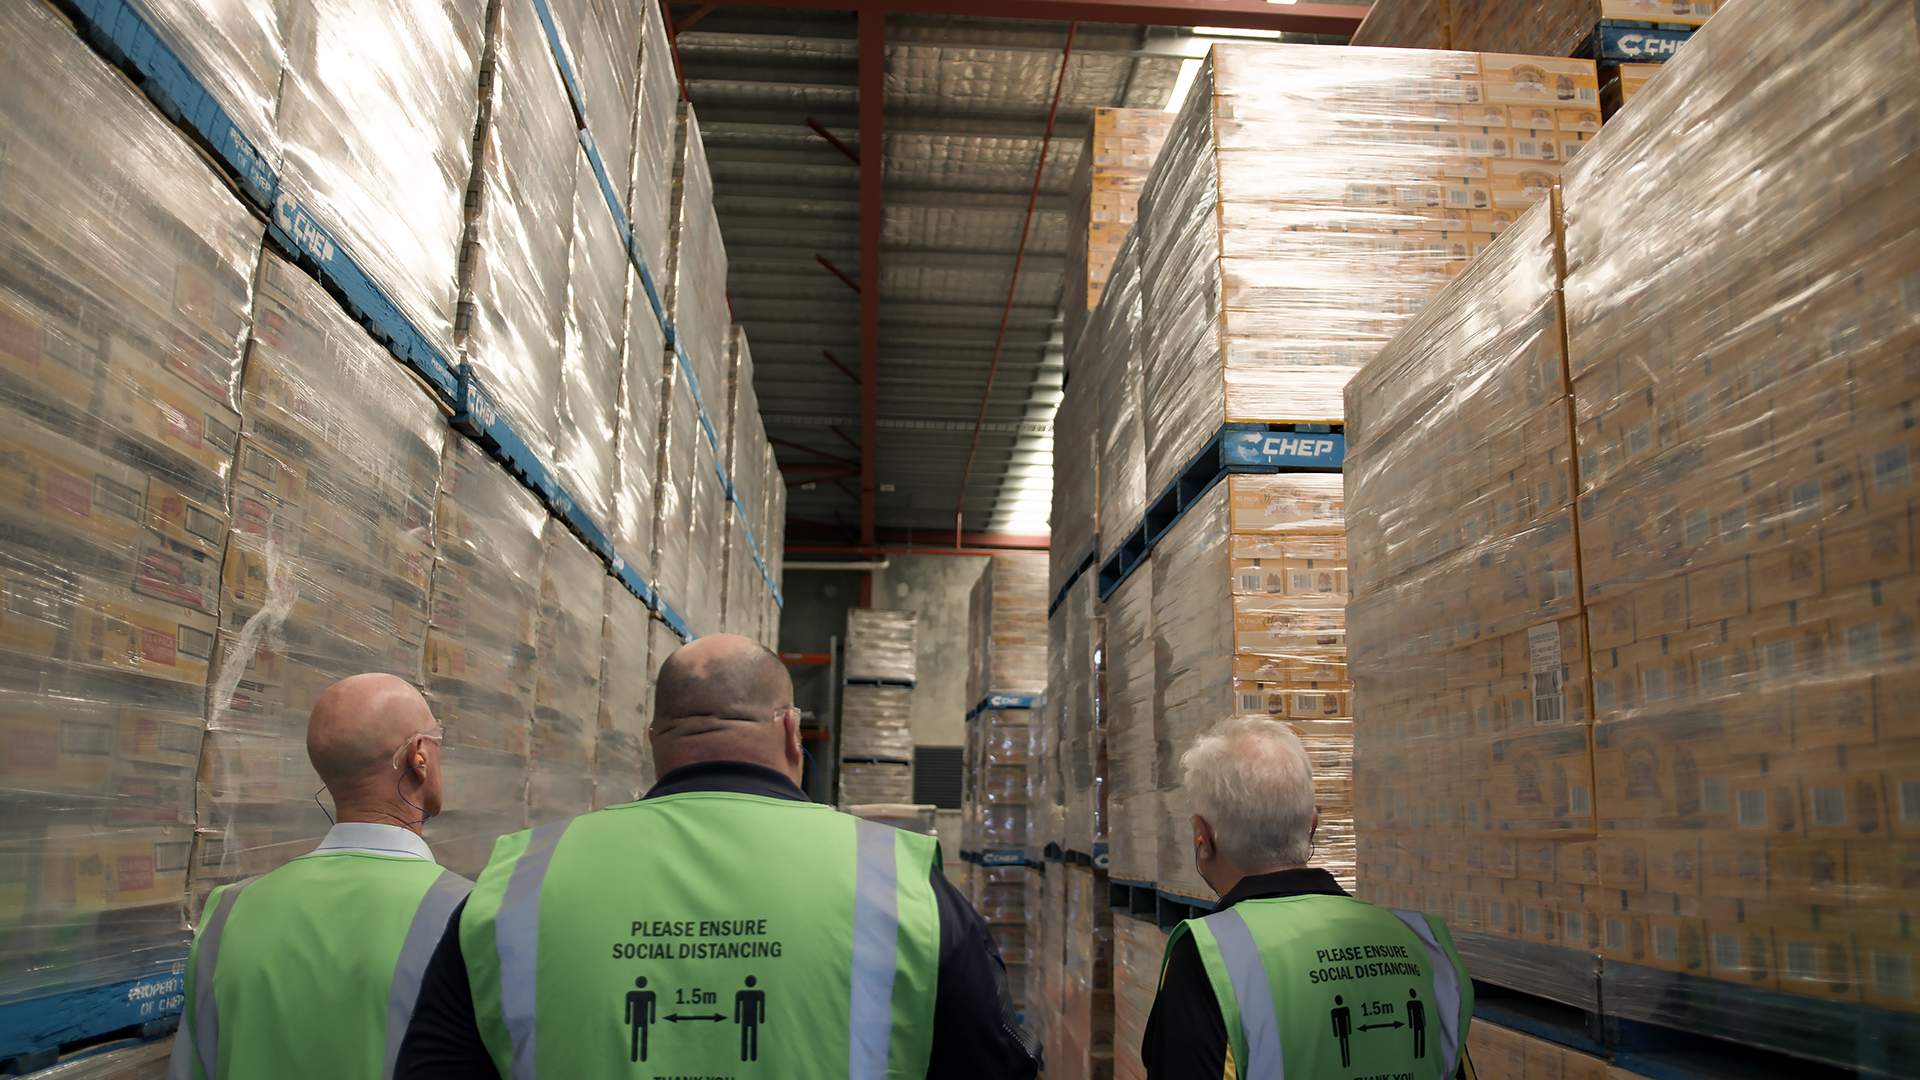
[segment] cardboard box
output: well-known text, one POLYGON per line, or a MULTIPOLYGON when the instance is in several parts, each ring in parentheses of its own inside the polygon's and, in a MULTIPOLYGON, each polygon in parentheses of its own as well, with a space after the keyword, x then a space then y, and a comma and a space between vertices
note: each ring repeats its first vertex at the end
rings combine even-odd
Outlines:
POLYGON ((174 682, 205 685, 212 658, 216 620, 211 616, 136 594, 131 589, 102 582, 87 581, 76 604, 69 658, 83 664, 121 669, 174 682))
POLYGON ((1580 106, 1598 107, 1598 74, 1593 61, 1482 53, 1480 59, 1487 101, 1496 104, 1580 106))

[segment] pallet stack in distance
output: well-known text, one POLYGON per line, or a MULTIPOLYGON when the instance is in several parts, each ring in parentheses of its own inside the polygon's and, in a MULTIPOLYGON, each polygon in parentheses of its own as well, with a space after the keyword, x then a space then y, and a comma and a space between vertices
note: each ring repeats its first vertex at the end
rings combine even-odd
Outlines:
POLYGON ((852 607, 847 613, 847 646, 841 702, 839 801, 842 808, 863 805, 912 803, 912 726, 918 618, 915 612, 852 607))

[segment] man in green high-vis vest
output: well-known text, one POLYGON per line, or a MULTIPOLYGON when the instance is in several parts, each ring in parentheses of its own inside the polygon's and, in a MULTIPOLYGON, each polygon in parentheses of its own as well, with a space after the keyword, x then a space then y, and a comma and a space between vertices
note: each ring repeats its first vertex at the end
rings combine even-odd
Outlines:
POLYGON ((1286 724, 1262 717, 1235 717, 1221 722, 1183 755, 1197 869, 1221 898, 1212 915, 1183 922, 1170 934, 1159 989, 1140 1048, 1150 1080, 1244 1080, 1394 1078, 1409 1080, 1474 1080, 1465 1045, 1473 1004, 1472 984, 1442 920, 1418 913, 1374 907, 1348 895, 1326 870, 1308 866, 1318 821, 1310 759, 1298 736, 1286 724))
POLYGON ((982 921, 943 877, 937 841, 814 805, 798 787, 803 757, 791 683, 779 657, 749 638, 720 634, 698 639, 669 656, 658 675, 650 739, 661 780, 641 800, 503 838, 431 962, 396 1073, 399 1079, 648 1080, 697 1077, 782 1080, 1029 1080, 1037 1072, 1037 1048, 1008 1003, 1005 970, 982 921))
POLYGON ((172 1052, 170 1080, 379 1080, 390 1077, 426 965, 454 909, 471 889, 471 883, 437 866, 419 828, 441 808, 440 727, 418 690, 394 676, 367 673, 337 682, 318 697, 307 724, 307 753, 335 803, 338 819, 317 849, 266 875, 219 887, 208 898, 188 961, 184 1010, 172 1052))

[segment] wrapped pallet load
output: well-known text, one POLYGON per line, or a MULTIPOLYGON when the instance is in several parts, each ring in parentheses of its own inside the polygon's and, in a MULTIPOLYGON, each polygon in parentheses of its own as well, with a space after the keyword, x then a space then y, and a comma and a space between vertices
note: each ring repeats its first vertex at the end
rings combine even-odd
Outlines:
MULTIPOLYGON (((569 257, 578 153, 567 90, 554 63, 541 20, 530 0, 495 4, 483 62, 479 122, 474 130, 473 177, 467 192, 468 222, 460 259, 460 308, 456 328, 463 358, 537 460, 552 468, 562 419, 570 422, 569 464, 592 470, 593 444, 579 445, 595 429, 584 385, 561 397, 568 301, 569 257)), ((589 507, 606 503, 605 477, 593 477, 599 484, 577 494, 589 507)), ((581 253, 583 267, 596 256, 590 236, 581 253)))
POLYGON ((765 547, 765 463, 768 445, 753 382, 753 363, 744 327, 730 327, 731 361, 726 387, 730 439, 725 467, 734 490, 732 504, 725 507, 722 625, 727 632, 760 639, 766 614, 761 595, 770 589, 769 579, 763 571, 763 561, 773 553, 765 547))
MULTIPOLYGON (((476 87, 487 41, 483 5, 453 0, 315 0, 285 5, 286 57, 276 117, 282 162, 276 212, 307 215, 324 227, 337 249, 364 270, 435 350, 451 363, 457 361, 456 306, 471 279, 463 269, 469 223, 463 209, 475 172, 475 141, 491 137, 476 127, 476 87)), ((521 265, 563 274, 568 176, 552 193, 524 206, 539 228, 517 234, 541 254, 521 265)), ((502 307, 475 314, 480 319, 504 318, 478 330, 480 334, 526 331, 557 340, 557 320, 537 318, 523 309, 502 307)), ((534 85, 553 71, 551 59, 533 54, 545 46, 536 20, 532 38, 519 37, 526 79, 534 85)), ((559 131, 547 130, 548 117, 528 118, 544 134, 571 143, 564 93, 557 101, 559 131)), ((489 353, 486 361, 529 372, 528 359, 489 353)), ((554 290, 538 300, 556 305, 565 282, 549 275, 539 279, 554 290)), ((516 384, 498 379, 492 385, 504 396, 516 384)), ((515 25, 531 12, 506 12, 515 25)), ((533 92, 529 85, 514 87, 511 93, 533 92)))
POLYGON ((1911 554, 1912 360, 1920 328, 1914 140, 1920 39, 1908 8, 1795 3, 1724 10, 1566 172, 1563 227, 1537 207, 1349 388, 1350 489, 1355 551, 1353 627, 1365 896, 1448 915, 1477 977, 1565 1000, 1591 994, 1597 957, 1609 1013, 1764 1046, 1851 1069, 1880 1061, 1872 1047, 1917 1008, 1907 913, 1913 795, 1912 671, 1919 614, 1911 554), (1740 1007, 1700 1010, 1689 1004, 1726 996, 1740 1007))
POLYGON ((262 227, 204 166, 193 149, 120 76, 85 48, 51 8, 15 5, 0 14, 16 73, 0 90, 0 140, 8 149, 0 181, 0 238, 9 253, 0 275, 0 440, 6 458, 0 586, 6 601, 0 639, 0 842, 9 869, 0 891, 0 1001, 34 996, 65 984, 109 982, 170 972, 187 950, 183 922, 196 817, 196 783, 221 590, 219 572, 238 439, 242 352, 252 318, 250 286, 260 254, 262 227), (116 132, 112 143, 83 134, 96 122, 116 132))
POLYGON ((615 487, 618 471, 617 426, 620 412, 629 264, 624 244, 590 163, 576 150, 561 368, 553 406, 556 410, 554 459, 558 478, 588 516, 611 534, 615 520, 615 487))
POLYGON ((606 568, 558 519, 548 518, 544 524, 541 588, 536 636, 534 716, 529 747, 528 820, 533 826, 590 812, 593 801, 593 765, 600 703, 606 568))
POLYGON ((431 621, 427 647, 428 699, 446 729, 443 763, 448 789, 459 794, 427 832, 444 866, 477 873, 491 853, 493 837, 525 827, 527 769, 533 722, 545 513, 536 500, 468 440, 452 437, 447 443, 436 529, 438 540, 431 621))
POLYGON ((847 644, 841 705, 840 758, 840 804, 844 807, 877 804, 912 804, 912 723, 918 620, 915 612, 856 608, 847 611, 847 644))
POLYGON ((647 731, 652 719, 652 679, 644 676, 649 669, 650 618, 642 601, 615 578, 605 578, 605 609, 594 763, 594 809, 637 800, 655 779, 647 731))

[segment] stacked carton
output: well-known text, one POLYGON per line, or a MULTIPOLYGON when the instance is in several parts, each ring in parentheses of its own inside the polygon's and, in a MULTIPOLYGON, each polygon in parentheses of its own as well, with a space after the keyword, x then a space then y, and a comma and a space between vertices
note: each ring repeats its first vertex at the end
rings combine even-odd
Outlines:
POLYGON ((1300 475, 1232 475, 1199 500, 1156 546, 1151 566, 1154 757, 1161 767, 1155 778, 1160 805, 1155 880, 1163 891, 1210 901, 1211 891, 1193 867, 1180 756, 1221 719, 1242 713, 1283 719, 1300 735, 1312 758, 1321 821, 1314 861, 1347 882, 1352 879, 1351 692, 1345 669, 1346 550, 1339 477, 1300 475))
POLYGON ((1552 207, 1543 204, 1528 214, 1356 380, 1349 392, 1349 525, 1355 548, 1350 624, 1356 697, 1356 778, 1360 793, 1362 894, 1369 900, 1444 914, 1455 929, 1559 942, 1561 929, 1581 923, 1584 888, 1602 885, 1598 868, 1554 867, 1554 840, 1590 836, 1594 820, 1588 741, 1584 624, 1576 574, 1572 463, 1552 207))
POLYGON ((727 386, 731 441, 725 466, 734 488, 734 505, 726 508, 722 626, 727 631, 766 641, 770 581, 763 569, 764 561, 773 557, 767 518, 767 461, 770 450, 753 385, 753 363, 743 327, 731 327, 732 363, 727 386))
POLYGON ((1468 1028, 1466 1049, 1477 1076, 1493 1080, 1609 1080, 1634 1076, 1625 1071, 1611 1067, 1605 1059, 1509 1028, 1496 1025, 1476 1018, 1468 1028))
POLYGON ((78 42, 50 9, 13 5, 0 18, 1 34, 30 64, 0 90, 0 141, 9 148, 0 181, 0 240, 9 252, 0 276, 0 444, 4 444, 4 547, 0 547, 0 807, 0 844, 10 869, 0 891, 0 995, 78 979, 105 980, 157 973, 185 949, 178 917, 186 891, 209 664, 214 656, 220 561, 239 424, 241 353, 251 316, 249 285, 259 253, 262 229, 140 97, 78 42), (94 123, 112 126, 114 140, 76 140, 72 133, 94 123))
POLYGON ((1317 46, 1221 45, 1203 68, 1140 199, 1145 399, 1146 494, 1158 493, 1227 421, 1340 423, 1342 385, 1516 213, 1546 195, 1564 162, 1600 123, 1592 62, 1439 52, 1330 52, 1317 46))
POLYGON ((536 634, 534 715, 529 746, 528 820, 533 826, 591 811, 594 798, 594 758, 600 706, 607 568, 556 519, 547 518, 543 532, 543 558, 536 634))
POLYGON ((593 776, 595 809, 637 800, 655 780, 647 734, 651 719, 652 680, 649 676, 650 621, 645 605, 617 580, 610 577, 605 580, 605 610, 593 776))
POLYGON ((201 758, 194 891, 199 900, 216 884, 263 872, 307 851, 330 824, 312 796, 320 784, 306 756, 305 721, 317 695, 338 678, 378 670, 421 685, 435 544, 432 523, 444 431, 431 401, 310 279, 274 255, 261 262, 241 409, 242 431, 232 489, 233 518, 221 564, 219 670, 209 696, 209 734, 201 758))
POLYGON ((1021 1021, 1041 1044, 1043 1060, 1050 1065, 1062 1059, 1062 1041, 1067 1034, 1063 1005, 1066 992, 1066 957, 1068 932, 1064 875, 1058 865, 1046 864, 1030 870, 1025 877, 1028 950, 1025 956, 1025 995, 1021 1005, 1021 1021))
POLYGON ((1047 682, 1047 556, 1040 553, 1004 553, 992 555, 970 597, 969 619, 970 639, 967 700, 976 705, 994 692, 1029 695, 1044 692, 1047 682))
MULTIPOLYGON (((1089 376, 1096 384, 1098 421, 1096 425, 1098 560, 1104 563, 1144 515, 1147 500, 1144 422, 1142 412, 1144 358, 1140 282, 1140 230, 1131 231, 1116 254, 1108 286, 1090 318, 1091 326, 1086 337, 1097 344, 1099 359, 1085 365, 1100 371, 1089 376)), ((1062 442, 1057 458, 1078 452, 1078 443, 1062 442)))
POLYGON ((1062 828, 1057 838, 1066 851, 1092 858, 1107 853, 1107 786, 1108 754, 1105 718, 1105 618, 1095 598, 1096 574, 1086 573, 1075 581, 1049 620, 1049 689, 1045 705, 1055 720, 1048 725, 1057 739, 1061 779, 1062 828))
POLYGON ((913 683, 916 675, 917 615, 910 611, 849 608, 839 740, 841 806, 880 803, 912 804, 912 725, 913 683))
POLYGON ((1115 1080, 1145 1080, 1146 1072, 1140 1053, 1147 1022, 1157 993, 1167 934, 1151 922, 1133 918, 1115 919, 1114 936, 1114 1072, 1115 1080))
POLYGON ((1110 595, 1104 605, 1107 637, 1106 716, 1109 869, 1114 878, 1136 883, 1152 883, 1157 873, 1160 818, 1155 711, 1155 663, 1152 625, 1153 561, 1152 555, 1110 595))
POLYGON ((1681 975, 1777 993, 1769 1009, 1713 1021, 1723 1037, 1804 1040, 1801 1052, 1845 1064, 1854 1052, 1852 1031, 1777 1022, 1796 1013, 1792 995, 1913 1012, 1916 1007, 1903 866, 1911 861, 1911 664, 1919 613, 1912 584, 1910 366, 1920 328, 1913 143, 1919 43, 1910 11, 1806 5, 1728 9, 1568 172, 1563 254, 1542 208, 1512 230, 1482 277, 1477 266, 1350 389, 1355 595, 1353 614, 1368 897, 1445 913, 1498 962, 1502 937, 1564 946, 1604 961, 1609 1011, 1666 1022, 1681 975), (1394 461, 1424 460, 1433 495, 1395 474, 1394 461), (1556 259, 1564 259, 1565 356, 1557 340, 1556 259), (1706 138, 1681 135, 1736 110, 1742 122, 1706 138))
POLYGON ((1136 220, 1140 192, 1167 137, 1171 117, 1163 110, 1097 107, 1071 184, 1076 198, 1068 220, 1069 263, 1064 304, 1067 313, 1066 340, 1070 352, 1103 293, 1121 244, 1136 220))
POLYGON ((963 793, 963 851, 975 853, 993 852, 996 856, 1024 861, 1031 816, 1030 778, 1034 764, 1030 729, 1033 709, 987 709, 968 723, 963 793))
POLYGON ((1047 1063, 1050 1075, 1074 1080, 1111 1080, 1114 1067, 1114 918, 1109 904, 1107 875, 1101 871, 1076 867, 1062 867, 1066 932, 1060 1036, 1050 1043, 1047 1063))
POLYGON ((491 852, 492 837, 524 827, 527 763, 534 720, 545 515, 537 501, 465 439, 448 439, 436 522, 437 543, 431 620, 426 653, 428 699, 446 728, 443 756, 448 788, 458 796, 428 831, 444 866, 477 871, 491 852))

